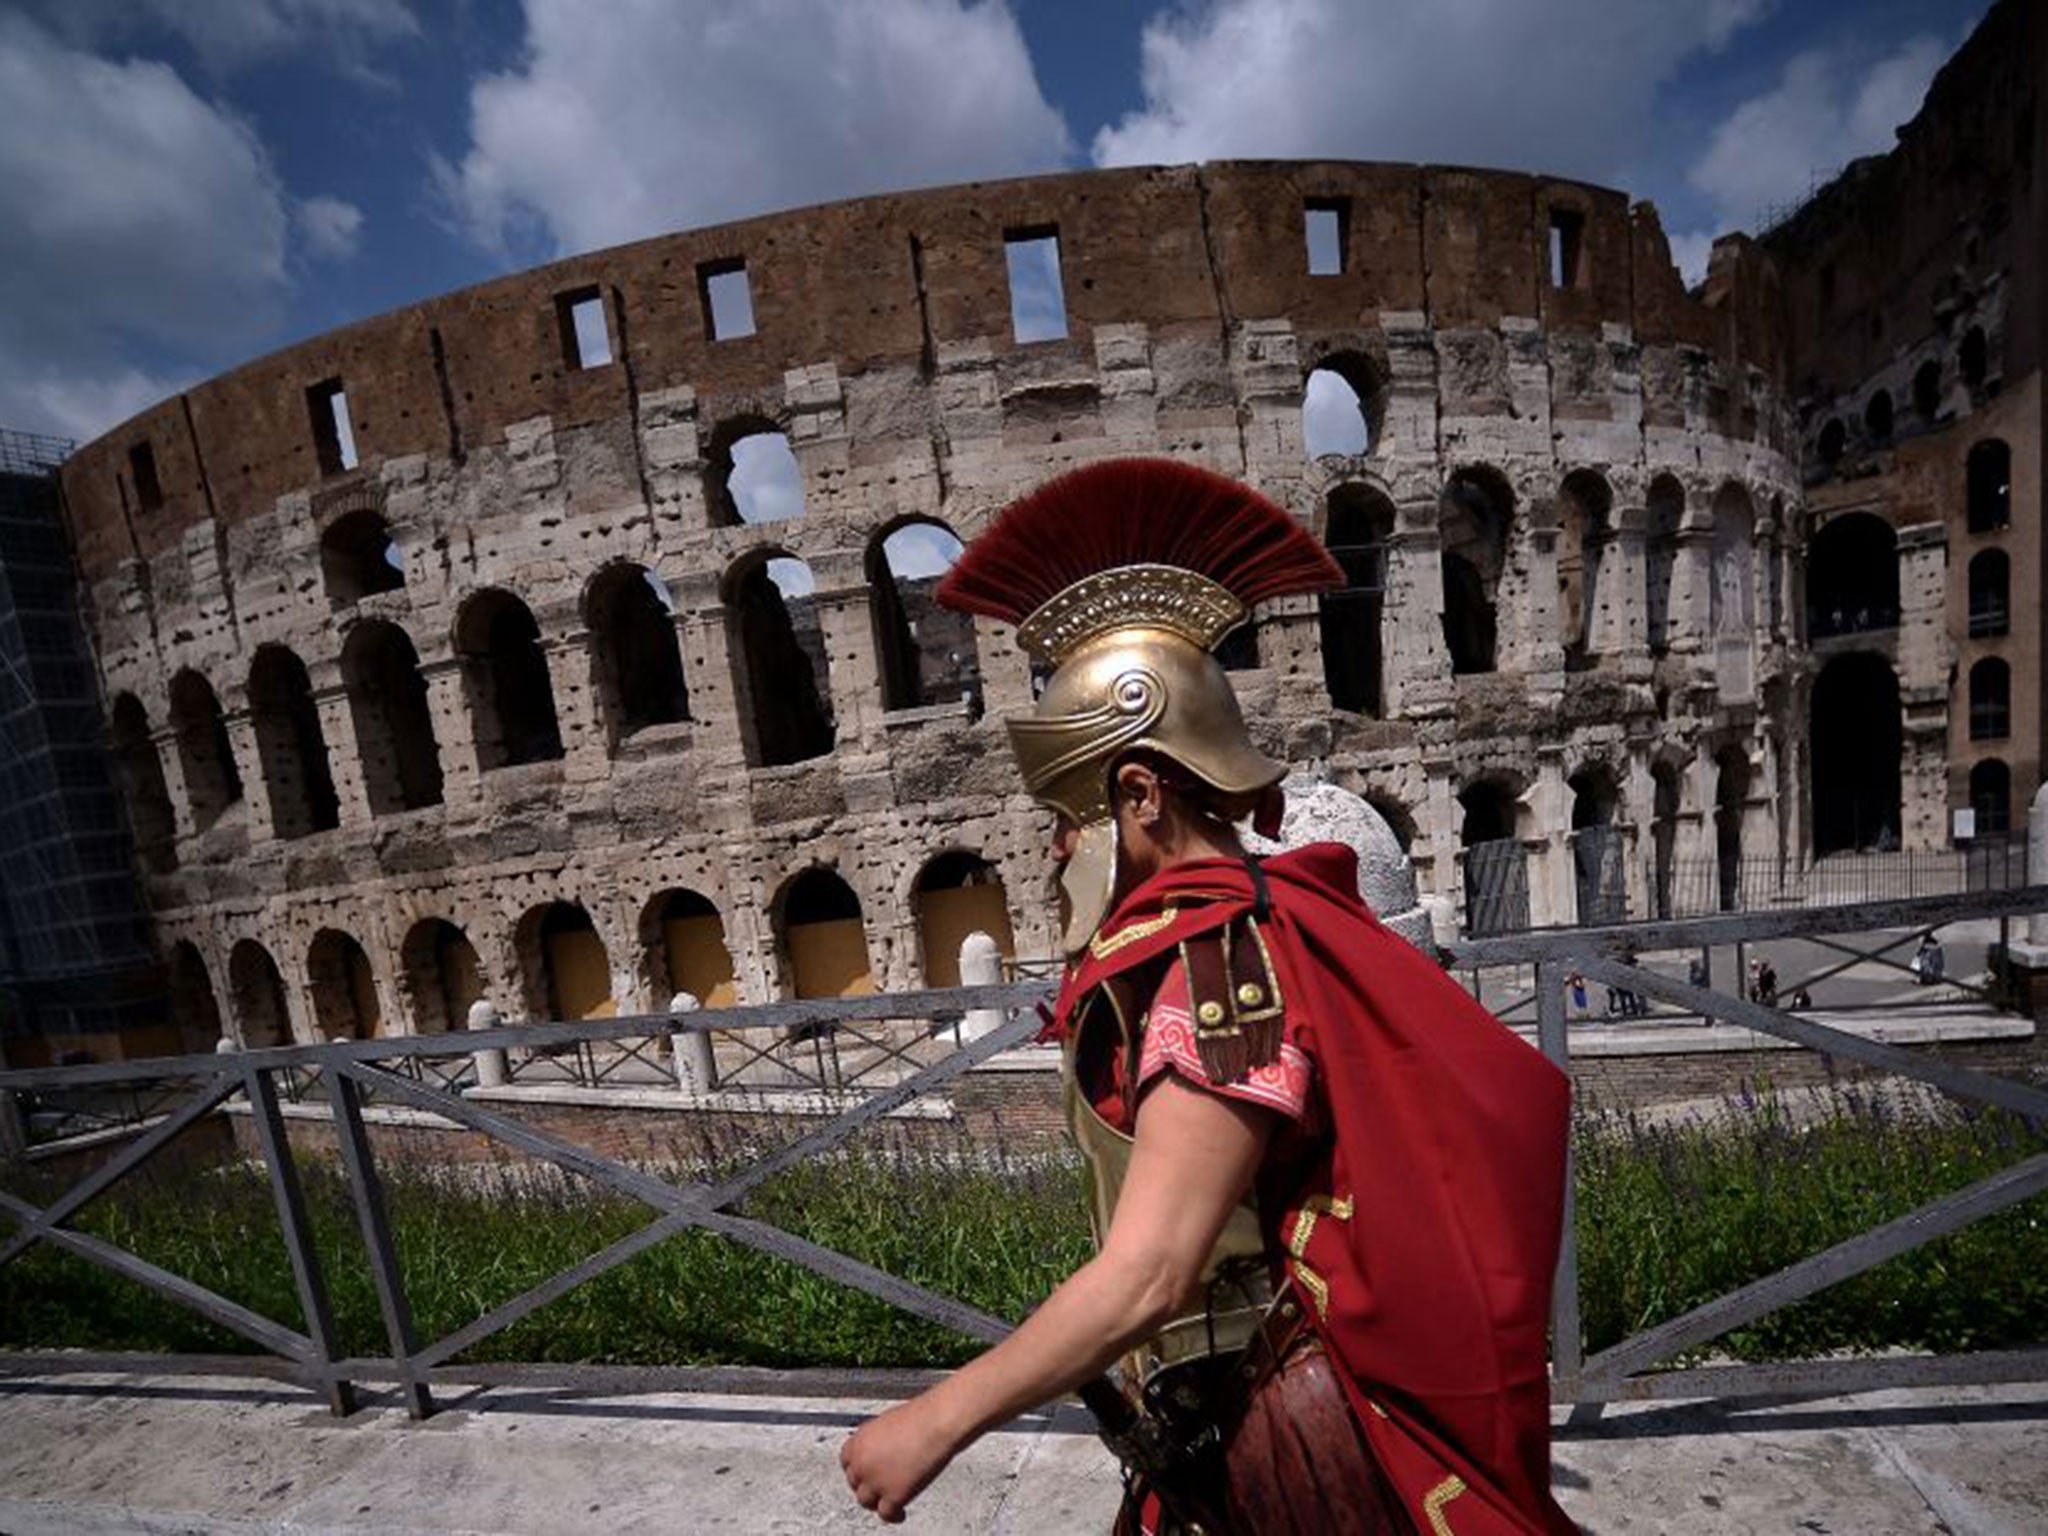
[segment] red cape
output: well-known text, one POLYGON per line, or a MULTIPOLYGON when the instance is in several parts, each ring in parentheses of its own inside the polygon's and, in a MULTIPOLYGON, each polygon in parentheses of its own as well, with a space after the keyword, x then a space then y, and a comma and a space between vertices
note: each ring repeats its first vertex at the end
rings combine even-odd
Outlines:
MULTIPOLYGON (((1461 1536, 1575 1531, 1550 1494, 1547 1319, 1560 1237, 1569 1119, 1568 1079, 1504 1026, 1421 952, 1380 925, 1356 894, 1356 856, 1342 845, 1317 844, 1262 861, 1269 919, 1261 925, 1286 1002, 1289 1036, 1312 1056, 1334 1129, 1332 1184, 1353 1194, 1357 1214, 1341 1230, 1321 1331, 1376 1453, 1424 1531, 1454 1529, 1461 1536)), ((1249 910, 1260 897, 1243 863, 1205 859, 1162 872, 1123 900, 1062 986, 1054 1027, 1068 1028, 1081 1001, 1103 980, 1249 910)))

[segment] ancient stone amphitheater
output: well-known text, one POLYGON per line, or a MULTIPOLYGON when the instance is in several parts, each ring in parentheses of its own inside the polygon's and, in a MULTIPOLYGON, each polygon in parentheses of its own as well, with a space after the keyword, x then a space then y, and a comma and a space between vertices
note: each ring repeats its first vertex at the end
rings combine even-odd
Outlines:
POLYGON ((1684 291, 1653 209, 1606 189, 1524 175, 1367 163, 1255 163, 1076 174, 873 198, 643 241, 474 287, 323 336, 190 389, 77 452, 62 476, 114 733, 181 1024, 247 1042, 458 1025, 478 996, 513 1018, 658 1010, 680 988, 715 1002, 952 983, 960 939, 981 928, 1023 962, 1052 954, 1045 817, 1017 792, 998 717, 1029 702, 1033 678, 1007 629, 932 611, 932 574, 1009 499, 1056 471, 1106 455, 1171 454, 1244 478, 1291 508, 1339 554, 1349 588, 1265 610, 1229 657, 1248 715, 1270 749, 1373 802, 1408 843, 1420 881, 1479 929, 1685 908, 1805 845, 1803 663, 1785 594, 1799 591, 1799 484, 1770 261, 1740 238, 1722 241, 1704 289, 1684 291))

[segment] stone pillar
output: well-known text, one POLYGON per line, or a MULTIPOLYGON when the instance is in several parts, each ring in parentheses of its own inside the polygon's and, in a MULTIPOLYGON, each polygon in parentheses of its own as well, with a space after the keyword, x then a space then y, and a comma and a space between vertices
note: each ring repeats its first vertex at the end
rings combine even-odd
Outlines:
MULTIPOLYGON (((679 1030, 672 1035, 673 1065, 679 1091, 693 1095, 707 1094, 717 1087, 717 1073, 710 1034, 702 1030, 679 1030)), ((669 1000, 668 1013, 680 1016, 698 1012, 701 1005, 697 997, 687 992, 678 992, 669 1000)))
POLYGON ((1100 407, 1105 433, 1113 441, 1132 444, 1135 451, 1150 452, 1159 439, 1156 378, 1153 370, 1148 327, 1140 322, 1094 326, 1093 334, 1100 391, 1100 407))
POLYGON ((1646 510, 1641 505, 1615 508, 1612 531, 1601 551, 1592 595, 1591 650, 1604 664, 1617 666, 1627 678, 1645 680, 1651 675, 1647 620, 1646 510))
POLYGON ((1448 714, 1455 697, 1450 657, 1442 626, 1443 594, 1438 502, 1433 497, 1402 502, 1387 550, 1382 630, 1386 713, 1389 718, 1448 714))
POLYGON ((269 782, 265 774, 260 743, 253 717, 246 707, 228 708, 223 700, 224 720, 237 773, 242 785, 247 808, 249 838, 252 845, 274 840, 276 832, 269 782))
POLYGON ((584 784, 605 778, 609 771, 609 751, 600 708, 590 633, 579 626, 551 635, 543 629, 542 645, 549 674, 557 725, 562 742, 565 781, 584 784))
POLYGON ((1559 509, 1553 499, 1545 497, 1528 501, 1526 525, 1526 584, 1519 602, 1513 600, 1504 573, 1499 604, 1500 638, 1499 670, 1523 672, 1534 693, 1554 696, 1561 692, 1564 666, 1563 615, 1558 570, 1559 509))
POLYGON ((338 669, 321 668, 323 675, 315 684, 313 694, 328 758, 329 770, 338 805, 338 817, 341 827, 367 828, 372 817, 352 708, 345 688, 338 678, 338 669))
POLYGON ((714 764, 727 770, 743 767, 745 758, 740 716, 743 679, 732 650, 727 611, 720 596, 724 573, 664 560, 661 573, 678 599, 677 627, 696 739, 709 750, 714 764))
POLYGON ((1712 663, 1710 628, 1712 579, 1712 515, 1710 502, 1704 495, 1690 495, 1677 537, 1667 624, 1668 648, 1674 653, 1696 657, 1695 670, 1711 673, 1712 663))
MULTIPOLYGON (((502 1048, 488 1047, 472 1053, 479 1087, 502 1087, 509 1079, 506 1051, 502 1048)), ((472 1032, 498 1028, 500 1021, 496 1007, 487 999, 478 999, 470 1005, 465 1027, 472 1032)))
MULTIPOLYGON (((1002 979, 1002 955, 996 940, 985 932, 975 931, 966 936, 962 943, 959 958, 961 985, 966 986, 1000 985, 1002 979)), ((964 1015, 957 1035, 962 1042, 971 1042, 991 1033, 1004 1022, 1003 1009, 971 1009, 964 1015)))
POLYGON ((175 728, 167 724, 152 733, 151 744, 160 764, 165 790, 171 804, 176 840, 181 843, 198 832, 192 810, 190 788, 185 775, 185 767, 175 728))
POLYGON ((1297 339, 1291 319, 1250 319, 1235 327, 1231 340, 1231 369, 1239 403, 1245 455, 1244 472, 1248 480, 1285 501, 1286 488, 1301 481, 1306 461, 1301 419, 1304 389, 1297 339))
POLYGON ((1527 859, 1532 925, 1538 927, 1569 924, 1577 921, 1575 884, 1570 842, 1571 800, 1562 747, 1539 748, 1536 780, 1522 797, 1526 812, 1517 817, 1528 824, 1523 839, 1527 859))
POLYGON ((418 670, 425 686, 441 772, 443 803, 458 814, 474 810, 480 795, 480 776, 474 717, 470 711, 459 659, 443 656, 432 661, 422 660, 418 670))

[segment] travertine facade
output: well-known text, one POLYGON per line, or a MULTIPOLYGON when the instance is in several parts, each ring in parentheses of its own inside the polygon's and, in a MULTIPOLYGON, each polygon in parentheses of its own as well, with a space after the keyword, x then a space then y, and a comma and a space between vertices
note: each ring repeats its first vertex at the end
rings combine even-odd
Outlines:
POLYGON ((997 717, 1030 701, 1030 671, 1006 629, 979 623, 971 666, 949 673, 915 605, 874 553, 884 534, 919 520, 970 538, 1006 501, 1060 469, 1109 454, 1173 454, 1246 479, 1297 512, 1353 570, 1352 591, 1264 611, 1234 677, 1266 746, 1368 797, 1408 838, 1424 892, 1460 894, 1466 842, 1479 843, 1534 922, 1571 921, 1593 893, 1648 913, 1687 867, 1801 857, 1804 732, 1790 594, 1801 591, 1798 437, 1784 398, 1776 264, 1745 241, 1724 242, 1703 295, 1684 293, 1653 210, 1610 191, 1530 176, 1389 165, 1285 162, 1088 173, 876 198, 656 239, 559 263, 349 327, 193 388, 79 451, 63 478, 108 697, 135 700, 150 734, 122 748, 178 1009, 210 1007, 235 1038, 444 1027, 481 990, 508 1016, 658 1008, 676 990, 746 999, 944 980, 960 924, 1007 926, 1019 957, 1050 954, 1047 819, 1018 794, 997 717), (804 482, 800 516, 748 524, 730 491, 735 443, 764 430, 785 435, 804 482), (1004 262, 1009 241, 1057 237, 1065 337, 1016 341, 1004 262), (1311 459, 1303 439, 1304 381, 1323 367, 1349 382, 1371 432, 1366 452, 1311 459), (1310 273, 1305 213, 1336 214, 1338 271, 1310 273), (769 558, 805 561, 815 593, 786 605, 760 573, 769 558), (743 271, 754 328, 741 336, 710 296, 743 271), (576 308, 597 299, 612 361, 578 334, 576 308), (823 679, 790 623, 789 607, 815 611, 823 679))

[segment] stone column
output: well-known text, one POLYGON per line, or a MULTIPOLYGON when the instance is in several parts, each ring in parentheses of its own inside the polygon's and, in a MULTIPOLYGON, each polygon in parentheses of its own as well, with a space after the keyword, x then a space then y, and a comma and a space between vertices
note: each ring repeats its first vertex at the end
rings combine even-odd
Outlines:
POLYGON ((1442 626, 1443 592, 1438 504, 1434 497, 1402 502, 1387 550, 1382 626, 1386 713, 1389 718, 1448 714, 1455 696, 1450 657, 1442 626))
MULTIPOLYGON (((1002 980, 1002 959, 1000 949, 994 937, 976 930, 963 939, 959 959, 961 983, 964 987, 998 985, 1002 980)), ((971 1009, 964 1016, 959 1027, 959 1037, 964 1043, 977 1040, 997 1029, 1004 1021, 1003 1009, 971 1009)))
MULTIPOLYGON (((502 1048, 489 1047, 473 1052, 478 1084, 482 1087, 501 1087, 509 1080, 506 1051, 502 1048)), ((487 999, 478 999, 470 1005, 465 1026, 470 1032, 499 1028, 500 1018, 494 1005, 487 999)))
POLYGON ((1528 502, 1526 531, 1526 585, 1520 602, 1513 601, 1504 589, 1499 603, 1500 637, 1499 670, 1524 672, 1534 692, 1554 696, 1561 691, 1564 666, 1563 620, 1557 553, 1559 509, 1553 499, 1545 497, 1528 502))
POLYGON ((1712 569, 1712 515, 1709 497, 1703 493, 1690 494, 1677 537, 1667 629, 1670 651, 1696 658, 1693 670, 1711 674, 1712 662, 1710 629, 1712 569))
POLYGON ((338 805, 339 825, 360 829, 368 826, 372 820, 362 761, 361 748, 347 691, 339 679, 338 668, 323 666, 314 682, 313 694, 328 760, 329 770, 338 805))
POLYGON ((1640 506, 1617 507, 1613 513, 1613 528, 1601 555, 1596 575, 1591 638, 1593 652, 1606 665, 1616 666, 1628 679, 1646 681, 1652 672, 1648 641, 1646 528, 1648 511, 1640 506))
POLYGON ((277 835, 268 779, 264 771, 261 747, 253 716, 246 707, 228 707, 223 699, 223 717, 237 774, 243 787, 247 811, 249 840, 254 845, 273 840, 277 835))
POLYGON ((430 661, 423 658, 418 670, 426 689, 441 773, 443 803, 458 816, 474 812, 480 796, 480 776, 474 717, 469 707, 460 661, 452 657, 441 657, 430 661))
MULTIPOLYGON (((685 1094, 700 1095, 710 1093, 717 1085, 717 1073, 710 1034, 702 1030, 679 1030, 672 1037, 673 1065, 678 1087, 685 1094)), ((668 1013, 680 1016, 696 1013, 701 1007, 699 999, 689 992, 678 992, 669 1000, 668 1013)))
POLYGON ((1539 748, 1536 779, 1521 799, 1526 810, 1517 819, 1528 824, 1522 838, 1528 864, 1532 926, 1539 927, 1574 923, 1577 919, 1575 883, 1570 841, 1570 807, 1572 796, 1566 781, 1564 753, 1561 747, 1539 748))
POLYGON ((1904 736, 1901 787, 1900 847, 1910 851, 1941 849, 1949 845, 1948 745, 1950 736, 1950 673, 1955 658, 1947 627, 1946 586, 1946 529, 1937 522, 1900 529, 1898 548, 1901 610, 1898 643, 1898 665, 1904 736))
POLYGON ((186 779, 183 755, 180 749, 175 728, 167 724, 151 733, 151 745, 159 761, 165 789, 171 805, 176 839, 180 843, 195 835, 198 830, 192 811, 190 787, 186 779))
POLYGON ((601 713, 589 631, 577 626, 551 635, 544 627, 542 644, 549 675, 558 730, 562 740, 565 781, 587 783, 604 779, 609 773, 609 752, 601 713))

